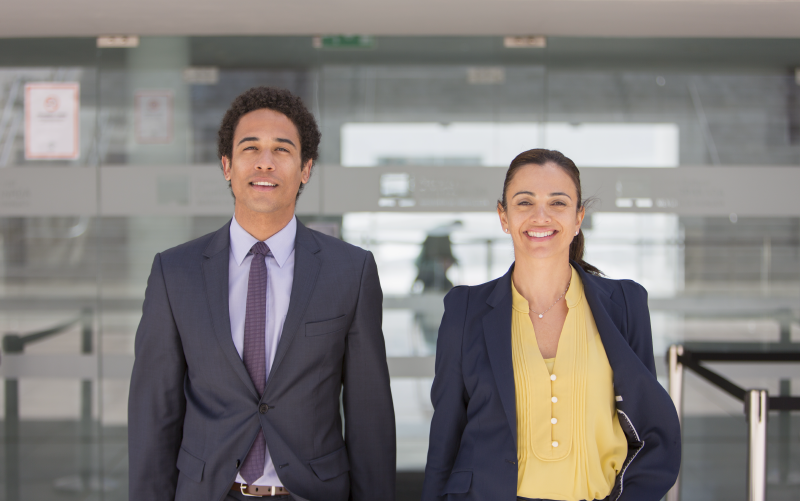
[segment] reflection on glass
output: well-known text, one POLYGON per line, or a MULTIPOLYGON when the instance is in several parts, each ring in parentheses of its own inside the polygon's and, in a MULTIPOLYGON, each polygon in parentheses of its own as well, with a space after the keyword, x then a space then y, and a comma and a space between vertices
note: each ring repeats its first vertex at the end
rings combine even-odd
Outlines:
MULTIPOLYGON (((301 96, 319 119, 324 139, 314 182, 325 182, 325 165, 386 168, 374 186, 386 212, 372 212, 374 205, 346 214, 301 214, 308 225, 374 251, 384 292, 384 330, 389 357, 431 357, 448 287, 481 283, 504 274, 514 259, 512 245, 493 212, 421 212, 441 201, 470 200, 471 194, 430 190, 431 199, 419 199, 421 178, 386 167, 505 167, 517 153, 539 145, 563 150, 582 168, 609 166, 662 167, 800 165, 799 89, 791 72, 765 55, 796 53, 796 40, 746 41, 748 51, 732 48, 737 42, 692 41, 710 58, 737 63, 695 65, 684 61, 685 41, 549 39, 546 52, 505 50, 499 37, 383 37, 367 52, 314 50, 308 37, 143 37, 138 49, 97 49, 92 39, 0 40, 0 336, 36 334, 77 318, 86 307, 92 310, 91 352, 83 352, 84 329, 79 323, 24 347, 23 355, 61 358, 61 363, 37 365, 36 375, 12 373, 9 345, 0 356, 3 442, 0 446, 0 499, 126 499, 126 422, 128 375, 144 289, 154 254, 218 228, 232 215, 232 201, 217 168, 216 134, 222 115, 234 96, 255 85, 282 86, 301 96), (24 86, 32 82, 78 82, 80 86, 80 151, 78 160, 24 160, 24 86), (574 57, 585 48, 595 56, 590 63, 574 57), (146 109, 147 97, 157 97, 163 108, 146 109), (19 421, 7 412, 15 400, 19 421), (32 193, 42 198, 26 206, 32 193), (598 55, 595 44, 610 50, 598 55)), ((663 353, 671 342, 700 341, 800 342, 800 220, 795 214, 756 218, 731 206, 731 216, 700 208, 698 214, 676 216, 673 201, 638 191, 635 179, 624 179, 614 199, 602 200, 598 210, 640 213, 595 212, 584 223, 588 260, 612 278, 631 278, 648 288, 657 370, 664 375, 663 353)), ((687 376, 684 500, 733 499, 743 491, 743 420, 736 402, 687 376), (709 471, 709 453, 718 459, 709 471)), ((393 379, 398 431, 398 469, 420 471, 424 465, 430 415, 429 378, 393 379)), ((773 420, 769 481, 774 499, 793 499, 798 486, 796 415, 787 429, 782 416, 773 420), (791 445, 791 456, 781 455, 780 443, 791 445)), ((772 394, 798 394, 800 375, 787 369, 780 374, 732 367, 729 377, 744 387, 767 387, 772 394)))
POLYGON ((576 164, 585 167, 677 167, 680 158, 679 129, 676 123, 511 123, 489 122, 417 123, 355 123, 341 125, 341 165, 348 167, 396 166, 411 165, 438 166, 508 166, 516 155, 531 148, 540 147, 569 152, 576 164))

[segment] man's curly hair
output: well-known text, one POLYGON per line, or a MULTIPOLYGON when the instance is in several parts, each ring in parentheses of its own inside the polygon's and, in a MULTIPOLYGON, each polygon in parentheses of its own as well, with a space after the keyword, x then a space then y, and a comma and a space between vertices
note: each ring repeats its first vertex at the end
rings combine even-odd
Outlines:
MULTIPOLYGON (((295 96, 287 90, 262 86, 252 88, 236 97, 222 119, 218 134, 218 158, 226 157, 232 160, 234 133, 241 117, 249 112, 261 109, 269 109, 284 114, 296 126, 300 139, 300 146, 301 160, 303 167, 309 160, 316 161, 318 157, 318 151, 321 135, 315 119, 299 97, 295 96)), ((297 196, 301 193, 305 185, 301 183, 297 196)))

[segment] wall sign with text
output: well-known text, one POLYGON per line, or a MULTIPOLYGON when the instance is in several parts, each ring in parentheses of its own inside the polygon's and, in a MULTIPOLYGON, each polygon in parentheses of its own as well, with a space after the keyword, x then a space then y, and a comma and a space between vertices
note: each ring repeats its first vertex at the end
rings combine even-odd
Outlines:
POLYGON ((140 144, 165 144, 172 142, 173 130, 173 92, 168 90, 142 90, 135 93, 135 130, 136 142, 140 144))
POLYGON ((73 160, 79 158, 80 148, 80 127, 79 123, 80 107, 79 97, 81 88, 77 82, 45 82, 41 83, 28 83, 25 87, 25 160, 50 159, 64 159, 73 160))

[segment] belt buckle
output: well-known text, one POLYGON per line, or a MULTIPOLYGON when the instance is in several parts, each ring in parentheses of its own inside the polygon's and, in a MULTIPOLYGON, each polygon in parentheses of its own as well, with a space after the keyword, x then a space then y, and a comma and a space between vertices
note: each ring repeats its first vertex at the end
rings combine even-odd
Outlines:
MULTIPOLYGON (((265 497, 261 495, 248 494, 250 493, 245 492, 245 489, 249 486, 246 484, 239 484, 240 486, 240 490, 242 495, 246 497, 265 497)), ((276 487, 272 486, 272 494, 274 497, 275 488, 276 487)))

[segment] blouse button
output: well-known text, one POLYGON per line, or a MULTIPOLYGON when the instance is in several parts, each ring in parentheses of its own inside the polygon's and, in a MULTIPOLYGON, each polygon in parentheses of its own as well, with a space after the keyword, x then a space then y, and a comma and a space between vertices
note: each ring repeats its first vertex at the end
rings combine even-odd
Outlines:
POLYGON ((553 441, 552 444, 552 446, 555 447, 553 448, 558 447, 558 445, 559 445, 557 441, 553 441))
POLYGON ((551 423, 555 425, 558 421, 557 418, 552 418, 551 421, 551 423))
POLYGON ((551 400, 554 404, 555 403, 558 401, 558 398, 555 396, 553 396, 551 400))
POLYGON ((555 381, 557 378, 558 377, 554 374, 550 375, 550 381, 555 381))

